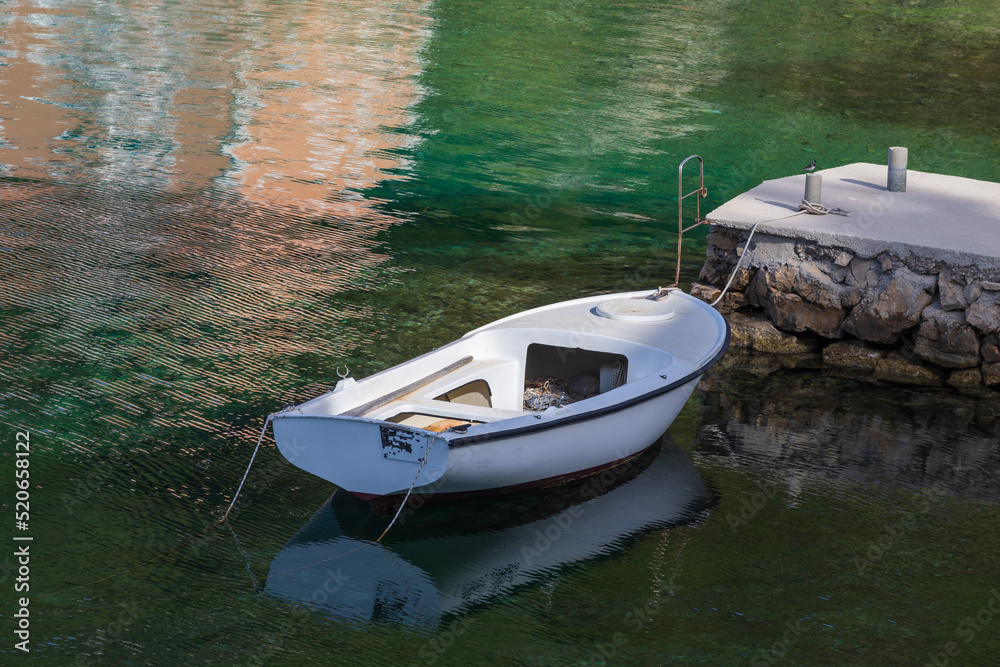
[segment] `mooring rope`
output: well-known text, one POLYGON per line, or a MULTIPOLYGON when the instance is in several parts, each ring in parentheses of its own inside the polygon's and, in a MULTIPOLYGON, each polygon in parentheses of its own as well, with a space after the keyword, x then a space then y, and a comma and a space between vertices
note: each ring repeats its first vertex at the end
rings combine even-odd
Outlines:
POLYGON ((737 262, 724 288, 716 300, 709 305, 713 307, 719 303, 728 291, 739 269, 744 257, 748 254, 750 243, 759 225, 768 222, 774 222, 802 215, 807 212, 801 209, 800 211, 786 216, 756 222, 752 227, 749 235, 745 243, 743 252, 738 255, 737 262))
POLYGON ((128 573, 162 559, 170 555, 209 533, 222 523, 227 521, 228 516, 234 505, 245 482, 264 437, 267 429, 274 417, 282 413, 295 408, 289 407, 268 415, 249 464, 233 499, 223 516, 215 522, 195 535, 189 537, 174 547, 154 557, 133 566, 104 577, 83 583, 57 591, 50 595, 56 595, 77 589, 86 586, 97 584, 128 573))
POLYGON ((415 487, 423 468, 428 461, 434 439, 432 437, 428 442, 427 448, 422 462, 399 508, 390 523, 376 541, 376 543, 380 543, 383 538, 394 525, 412 492, 415 487))
POLYGON ((253 453, 247 468, 236 492, 228 508, 222 518, 222 520, 225 520, 235 504, 242 488, 246 480, 255 458, 265 435, 268 427, 275 416, 283 411, 276 413, 272 413, 268 415, 253 453))
POLYGON ((794 217, 807 213, 817 215, 836 214, 834 215, 849 216, 850 212, 838 207, 829 208, 822 205, 809 202, 803 199, 798 208, 798 212, 785 216, 756 222, 752 227, 749 235, 744 245, 744 250, 739 256, 736 264, 725 286, 717 299, 709 305, 713 307, 719 303, 728 291, 740 267, 743 257, 747 255, 750 246, 750 242, 759 225, 765 223, 778 221, 794 217))
POLYGON ((837 207, 829 208, 817 203, 811 203, 804 199, 803 199, 798 208, 800 211, 818 215, 832 214, 844 216, 846 217, 850 215, 848 211, 837 207))
POLYGON ((248 573, 255 592, 260 592, 262 589, 253 573, 251 565, 251 560, 249 554, 243 546, 231 524, 226 520, 226 525, 232 534, 239 550, 243 556, 245 561, 245 568, 248 573))

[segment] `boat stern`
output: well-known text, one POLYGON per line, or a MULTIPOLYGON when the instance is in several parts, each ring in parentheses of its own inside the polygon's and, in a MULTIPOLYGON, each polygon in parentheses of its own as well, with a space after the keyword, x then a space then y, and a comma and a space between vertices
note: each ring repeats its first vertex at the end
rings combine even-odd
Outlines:
POLYGON ((279 414, 272 421, 275 439, 279 450, 290 463, 361 497, 370 498, 405 493, 413 486, 425 486, 436 482, 447 470, 449 443, 441 434, 402 425, 368 419, 334 416, 279 414))

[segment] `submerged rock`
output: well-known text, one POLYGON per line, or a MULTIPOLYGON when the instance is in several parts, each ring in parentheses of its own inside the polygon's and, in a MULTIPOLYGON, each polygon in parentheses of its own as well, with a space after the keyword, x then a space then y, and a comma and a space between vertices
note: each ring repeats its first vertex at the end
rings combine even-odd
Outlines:
POLYGON ((982 372, 984 383, 989 386, 1000 385, 1000 362, 995 363, 985 363, 982 367, 982 372))
POLYGON ((954 371, 948 378, 946 383, 950 386, 961 388, 980 387, 984 385, 982 371, 978 368, 967 368, 954 371))

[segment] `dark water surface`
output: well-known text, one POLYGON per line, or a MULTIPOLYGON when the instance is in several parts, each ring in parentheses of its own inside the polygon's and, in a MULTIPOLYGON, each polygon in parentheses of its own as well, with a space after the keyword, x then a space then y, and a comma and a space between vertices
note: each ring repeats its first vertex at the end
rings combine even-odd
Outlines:
MULTIPOLYGON (((533 306, 593 293, 653 287, 673 279, 677 162, 694 152, 707 158, 709 209, 767 178, 857 161, 881 162, 889 145, 908 145, 912 168, 1000 181, 1000 16, 991 2, 633 2, 208 1, 204 2, 15 0, 0 5, 0 497, 5 511, 0 649, 4 664, 33 659, 48 664, 243 664, 584 665, 589 664, 994 665, 1000 652, 1000 396, 909 388, 824 375, 809 357, 791 365, 735 354, 710 375, 658 447, 630 468, 554 492, 422 510, 392 530, 382 547, 366 546, 388 521, 285 462, 272 446, 262 450, 230 521, 207 532, 232 498, 267 413, 325 390, 345 363, 357 378, 399 362, 492 320, 533 306), (13 536, 30 536, 30 654, 15 655, 16 563, 13 536), (30 523, 26 532, 15 527, 15 441, 30 432, 30 523)), ((684 244, 683 281, 695 279, 705 248, 701 229, 684 244)))

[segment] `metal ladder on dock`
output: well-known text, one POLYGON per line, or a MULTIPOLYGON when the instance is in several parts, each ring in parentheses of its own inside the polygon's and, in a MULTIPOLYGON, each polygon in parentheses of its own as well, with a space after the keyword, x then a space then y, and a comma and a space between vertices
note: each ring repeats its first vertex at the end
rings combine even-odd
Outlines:
POLYGON ((708 222, 700 218, 700 200, 707 197, 707 190, 704 183, 704 159, 698 155, 691 155, 680 163, 678 171, 678 219, 677 262, 675 280, 672 286, 678 286, 680 278, 683 233, 708 222), (683 189, 683 180, 685 164, 693 159, 699 160, 700 174, 699 188, 684 194, 683 189), (694 224, 684 228, 683 221, 684 199, 696 194, 696 212, 694 224))

